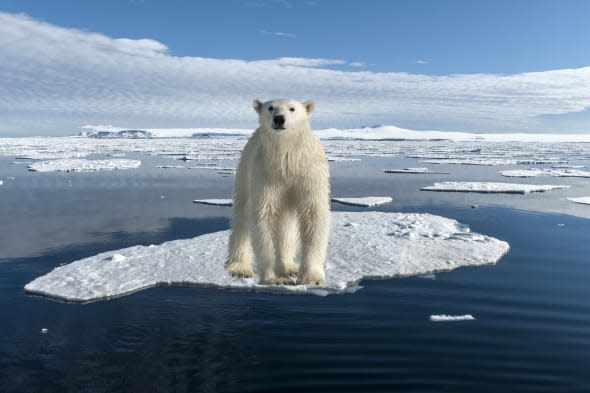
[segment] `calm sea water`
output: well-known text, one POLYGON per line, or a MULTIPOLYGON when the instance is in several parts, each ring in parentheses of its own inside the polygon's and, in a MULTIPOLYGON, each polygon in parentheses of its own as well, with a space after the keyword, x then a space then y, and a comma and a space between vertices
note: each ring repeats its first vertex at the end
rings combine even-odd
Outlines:
MULTIPOLYGON (((497 265, 462 269, 429 277, 362 282, 364 289, 354 294, 323 297, 267 294, 206 288, 160 287, 108 301, 86 304, 66 304, 24 294, 23 285, 59 265, 100 252, 138 244, 154 244, 229 228, 229 209, 191 204, 194 198, 230 197, 232 179, 210 171, 156 170, 157 158, 142 156, 142 170, 91 174, 29 173, 24 165, 10 165, 11 159, 0 159, 0 178, 6 179, 0 193, 0 392, 243 392, 381 391, 386 392, 590 392, 590 220, 577 216, 529 211, 562 203, 565 209, 590 209, 562 201, 568 190, 528 196, 429 193, 417 191, 420 187, 448 177, 441 175, 385 175, 378 168, 416 166, 415 162, 378 158, 355 163, 335 163, 332 167, 333 196, 392 195, 395 203, 381 206, 376 210, 427 212, 457 219, 476 231, 508 241, 512 249, 497 265), (475 321, 437 323, 429 321, 430 314, 473 314, 475 321)), ((454 176, 496 180, 495 168, 453 167, 454 176)), ((571 182, 584 191, 583 180, 555 179, 550 182, 571 182)), ((363 210, 350 207, 333 205, 333 210, 363 210)))

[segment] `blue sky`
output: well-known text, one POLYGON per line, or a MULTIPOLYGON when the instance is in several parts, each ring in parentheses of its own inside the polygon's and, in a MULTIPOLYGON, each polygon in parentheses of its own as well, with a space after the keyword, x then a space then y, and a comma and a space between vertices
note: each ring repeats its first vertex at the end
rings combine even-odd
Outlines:
POLYGON ((0 44, 0 57, 11 60, 0 68, 7 92, 0 91, 0 107, 9 113, 8 125, 0 126, 0 133, 38 132, 59 134, 65 128, 99 122, 123 126, 188 127, 210 126, 249 127, 254 123, 244 111, 219 110, 207 119, 202 113, 204 106, 190 107, 191 97, 200 102, 205 98, 224 105, 248 105, 254 93, 270 99, 276 95, 318 99, 318 123, 323 127, 349 127, 385 123, 409 128, 470 131, 579 132, 590 130, 589 97, 579 86, 589 82, 590 50, 590 1, 423 1, 250 0, 238 1, 157 1, 153 0, 53 1, 0 0, 0 10, 5 18, 5 36, 16 39, 0 44), (127 55, 117 60, 116 55, 121 52, 118 39, 139 40, 135 50, 148 52, 158 60, 157 67, 143 69, 142 83, 155 84, 142 90, 129 82, 137 65, 127 55), (75 83, 72 74, 86 81, 78 90, 94 91, 97 98, 121 103, 114 109, 103 103, 84 102, 77 110, 71 99, 75 94, 63 85, 75 83), (68 60, 70 49, 82 56, 103 56, 125 65, 118 71, 102 69, 100 65, 68 60), (242 85, 231 81, 236 71, 227 59, 245 60, 250 68, 238 72, 258 75, 242 85), (207 73, 206 82, 186 88, 187 80, 195 81, 207 73), (307 74, 313 74, 315 86, 302 86, 307 74), (173 76, 179 69, 186 70, 184 82, 173 76), (165 86, 180 85, 179 98, 165 86), (68 48, 53 45, 56 39, 71 43, 68 48), (36 41, 38 46, 20 43, 27 39, 36 41), (43 61, 38 53, 58 61, 43 61), (574 70, 568 73, 551 74, 557 70, 574 70), (100 32, 100 42, 87 43, 97 36, 100 32), (46 42, 47 37, 55 33, 58 37, 46 42), (70 69, 69 75, 59 75, 66 68, 70 69), (212 65, 203 58, 220 62, 212 65), (214 82, 219 76, 220 90, 214 82), (467 107, 459 113, 463 101, 467 107), (474 101, 484 102, 475 108, 474 101), (269 64, 256 63, 268 59, 269 64))

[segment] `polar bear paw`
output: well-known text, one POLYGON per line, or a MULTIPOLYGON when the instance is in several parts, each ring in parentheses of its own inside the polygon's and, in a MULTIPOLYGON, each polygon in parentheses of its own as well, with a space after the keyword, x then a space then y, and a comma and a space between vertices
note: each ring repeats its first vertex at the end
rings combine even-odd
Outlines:
POLYGON ((274 276, 276 277, 267 278, 263 280, 263 284, 270 285, 294 285, 295 281, 290 277, 280 276, 274 276))
POLYGON ((325 278, 323 272, 311 272, 302 272, 297 279, 296 285, 321 285, 325 283, 325 278))
POLYGON ((227 264, 226 269, 230 275, 234 277, 247 278, 251 278, 255 275, 251 267, 238 264, 227 264))

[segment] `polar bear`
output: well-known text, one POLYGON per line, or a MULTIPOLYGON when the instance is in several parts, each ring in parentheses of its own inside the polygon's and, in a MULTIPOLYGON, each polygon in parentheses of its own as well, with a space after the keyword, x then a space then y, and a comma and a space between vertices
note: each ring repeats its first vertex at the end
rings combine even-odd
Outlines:
POLYGON ((249 277, 254 276, 253 265, 254 260, 260 282, 266 284, 277 284, 318 285, 325 282, 324 267, 330 227, 329 166, 323 147, 310 128, 309 118, 315 106, 313 101, 300 102, 295 100, 279 99, 263 103, 257 99, 252 104, 259 116, 259 127, 252 135, 243 149, 236 174, 233 198, 232 226, 226 270, 234 276, 249 277), (301 262, 299 267, 293 262, 299 245, 301 262))

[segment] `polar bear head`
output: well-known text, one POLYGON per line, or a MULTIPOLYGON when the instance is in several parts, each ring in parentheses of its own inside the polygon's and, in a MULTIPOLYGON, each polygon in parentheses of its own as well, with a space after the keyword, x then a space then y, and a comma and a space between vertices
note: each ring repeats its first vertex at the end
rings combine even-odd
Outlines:
POLYGON ((264 103, 257 99, 253 100, 253 107, 259 115, 260 126, 269 130, 279 132, 283 132, 290 129, 299 129, 303 127, 309 128, 309 119, 310 115, 314 109, 315 105, 313 101, 309 100, 302 103, 298 101, 289 99, 277 99, 268 101, 264 103))

